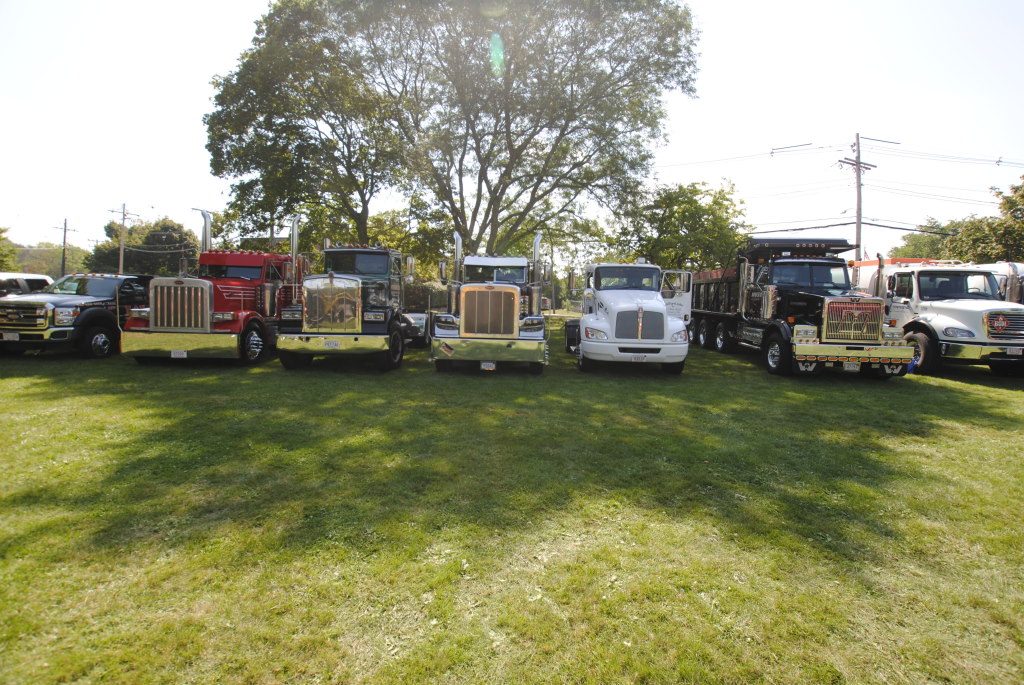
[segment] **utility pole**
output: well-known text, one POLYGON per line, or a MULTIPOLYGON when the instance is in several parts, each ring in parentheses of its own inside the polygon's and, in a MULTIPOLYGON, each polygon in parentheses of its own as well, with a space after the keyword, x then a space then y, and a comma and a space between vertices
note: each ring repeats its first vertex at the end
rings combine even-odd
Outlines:
MULTIPOLYGON (((119 235, 119 254, 118 273, 124 273, 125 232, 127 228, 126 223, 128 216, 138 217, 138 215, 126 212, 126 204, 123 202, 120 211, 122 220, 119 235)), ((119 210, 107 210, 112 213, 117 214, 119 210)))
MULTIPOLYGON (((66 261, 67 239, 67 234, 69 231, 67 224, 67 219, 65 218, 63 223, 63 227, 54 227, 55 230, 63 230, 63 235, 61 265, 60 274, 62 278, 66 273, 66 261)), ((70 232, 75 232, 73 228, 70 232)))
MULTIPOLYGON (((856 248, 855 259, 860 262, 862 255, 861 241, 862 219, 862 175, 864 171, 875 169, 876 165, 863 162, 861 158, 861 135, 856 133, 853 148, 855 159, 845 158, 838 160, 839 164, 850 166, 855 170, 856 184, 856 205, 855 238, 856 248)), ((896 145, 901 144, 898 142, 864 137, 865 140, 896 145)))

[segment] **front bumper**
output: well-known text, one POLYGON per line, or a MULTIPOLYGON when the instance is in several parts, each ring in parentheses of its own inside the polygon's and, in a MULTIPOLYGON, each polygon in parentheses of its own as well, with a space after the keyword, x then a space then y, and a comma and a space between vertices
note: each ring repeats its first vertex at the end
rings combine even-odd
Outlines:
POLYGON ((907 364, 913 359, 913 348, 909 345, 875 345, 867 346, 840 344, 806 343, 793 343, 793 355, 797 361, 837 362, 855 362, 879 364, 907 364))
POLYGON ((76 330, 72 327, 50 327, 45 329, 0 329, 0 344, 4 349, 17 350, 49 350, 70 347, 76 340, 76 330), (18 340, 8 340, 3 338, 13 337, 12 334, 17 336, 18 340))
POLYGON ((179 333, 132 331, 123 331, 121 337, 122 354, 135 357, 182 358, 239 358, 239 335, 232 333, 179 333))
POLYGON ((688 343, 674 343, 640 344, 630 341, 623 342, 591 341, 582 341, 580 345, 582 354, 586 357, 594 360, 615 362, 654 363, 678 363, 684 361, 688 353, 688 343))
POLYGON ((308 334, 287 334, 279 333, 277 337, 277 349, 282 351, 314 355, 342 355, 381 352, 388 350, 388 335, 374 335, 330 334, 326 335, 308 334))
POLYGON ((967 343, 939 341, 940 353, 944 359, 969 363, 975 362, 984 363, 993 360, 1001 360, 1024 361, 1024 342, 1016 344, 1002 342, 998 343, 967 343))
POLYGON ((532 339, 528 340, 447 338, 433 337, 431 343, 430 360, 478 361, 547 363, 546 339, 532 339))

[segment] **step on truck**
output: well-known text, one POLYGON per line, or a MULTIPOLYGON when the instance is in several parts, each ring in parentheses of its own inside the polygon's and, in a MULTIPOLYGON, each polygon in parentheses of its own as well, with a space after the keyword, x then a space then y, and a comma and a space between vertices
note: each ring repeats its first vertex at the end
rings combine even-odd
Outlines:
POLYGON ((694 277, 693 322, 697 344, 725 353, 738 346, 758 351, 770 373, 780 375, 810 375, 831 367, 847 372, 857 372, 879 378, 906 375, 914 351, 903 339, 903 333, 886 319, 884 299, 852 291, 847 262, 838 255, 856 247, 841 239, 752 239, 739 253, 735 266, 697 273, 694 277))
POLYGON ((212 250, 210 213, 202 211, 204 222, 198 266, 198 276, 156 277, 149 282, 149 306, 132 309, 122 337, 122 351, 141 364, 157 359, 223 358, 237 360, 244 364, 257 364, 267 358, 274 343, 274 320, 279 309, 283 286, 293 267, 291 255, 245 250, 212 250))
MULTIPOLYGON (((566 326, 565 351, 576 355, 578 368, 582 371, 592 371, 596 362, 659 363, 664 372, 677 374, 683 371, 689 346, 688 329, 691 313, 691 294, 692 273, 680 270, 663 270, 658 266, 641 261, 633 264, 604 263, 587 265, 583 275, 580 319, 567 319, 566 326)), ((570 274, 569 291, 576 292, 577 286, 575 274, 570 274)))
POLYGON ((532 258, 462 255, 462 236, 455 235, 454 259, 449 279, 448 262, 441 261, 440 276, 448 291, 446 310, 430 314, 430 357, 437 371, 449 371, 458 362, 474 362, 481 370, 494 371, 499 363, 525 363, 533 374, 541 374, 548 360, 547 331, 542 311, 542 288, 548 277, 548 265, 540 260, 541 233, 537 233, 534 240, 532 258))
MULTIPOLYGON (((380 246, 356 245, 333 247, 325 240, 323 254, 324 272, 296 279, 292 286, 293 297, 291 302, 282 307, 277 342, 279 360, 286 370, 307 367, 315 357, 326 356, 362 355, 375 359, 378 368, 385 371, 399 367, 403 360, 407 340, 423 336, 422 329, 404 309, 404 284, 412 282, 415 263, 412 257, 403 258, 400 252, 380 246)), ((293 258, 297 260, 297 240, 293 237, 292 246, 293 258)))
POLYGON ((857 281, 867 293, 885 298, 887 313, 912 347, 915 369, 921 373, 936 373, 946 364, 987 365, 995 375, 1024 376, 1024 305, 1003 300, 998 281, 989 264, 981 266, 956 262, 919 259, 895 259, 889 262, 880 257, 875 261, 857 263, 857 281))

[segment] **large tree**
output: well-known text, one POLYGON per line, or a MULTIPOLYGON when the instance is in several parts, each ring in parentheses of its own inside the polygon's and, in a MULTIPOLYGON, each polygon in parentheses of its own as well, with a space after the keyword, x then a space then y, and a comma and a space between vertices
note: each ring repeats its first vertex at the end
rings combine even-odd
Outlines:
POLYGON ((741 203, 734 198, 733 186, 713 188, 699 182, 685 185, 659 187, 648 196, 648 203, 635 208, 623 221, 619 231, 619 243, 631 254, 644 257, 663 267, 702 269, 716 268, 733 263, 739 248, 751 228, 744 221, 741 203))
POLYGON ((441 210, 471 251, 503 252, 559 217, 574 215, 586 199, 617 209, 636 193, 651 164, 651 143, 659 137, 664 116, 661 95, 670 89, 693 93, 695 32, 688 9, 669 0, 600 0, 552 3, 534 0, 513 3, 427 2, 366 3, 355 0, 288 0, 275 6, 261 23, 254 44, 235 73, 218 82, 217 110, 207 118, 214 173, 237 178, 234 202, 254 208, 250 215, 270 218, 312 203, 332 207, 368 236, 369 201, 386 186, 427 199, 427 210, 441 210))
POLYGON ((923 232, 907 233, 902 237, 901 244, 891 249, 888 257, 895 258, 921 258, 940 259, 945 257, 945 241, 949 232, 948 228, 934 219, 929 219, 925 225, 918 227, 923 232))
MULTIPOLYGON (((124 272, 129 273, 172 275, 178 273, 181 259, 185 259, 194 267, 199 251, 199 238, 181 224, 166 217, 153 222, 144 222, 125 228, 125 245, 124 272)), ((115 272, 118 268, 121 225, 110 221, 104 229, 109 239, 96 245, 93 251, 85 260, 85 267, 96 272, 115 272)))

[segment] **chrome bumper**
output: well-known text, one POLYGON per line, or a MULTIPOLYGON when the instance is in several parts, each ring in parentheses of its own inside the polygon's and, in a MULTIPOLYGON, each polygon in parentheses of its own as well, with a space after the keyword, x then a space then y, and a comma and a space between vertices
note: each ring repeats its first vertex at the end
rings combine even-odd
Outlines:
POLYGON ((984 362, 992 358, 1024 361, 1023 351, 1024 343, 1015 345, 1002 343, 992 344, 985 344, 955 343, 943 341, 939 341, 941 357, 953 360, 975 361, 984 362), (1009 350, 1016 350, 1018 354, 1011 354, 1009 350))
POLYGON ((338 355, 380 352, 388 350, 388 335, 344 335, 338 334, 328 335, 288 334, 279 333, 277 337, 277 350, 314 355, 338 355))
POLYGON ((521 340, 495 339, 438 338, 433 337, 431 343, 430 360, 521 362, 547 363, 546 340, 542 339, 521 340))
POLYGON ((617 342, 598 342, 585 340, 580 343, 583 355, 588 358, 601 361, 644 363, 676 363, 684 361, 688 352, 688 343, 639 343, 631 341, 617 342), (623 353, 620 348, 631 350, 623 353))
POLYGON ((856 345, 811 343, 813 344, 793 343, 793 355, 797 361, 847 362, 906 364, 910 362, 913 357, 913 348, 909 345, 877 345, 860 347, 856 345))
POLYGON ((188 358, 239 358, 239 335, 231 333, 180 333, 129 331, 123 331, 121 337, 122 354, 135 357, 188 358))

